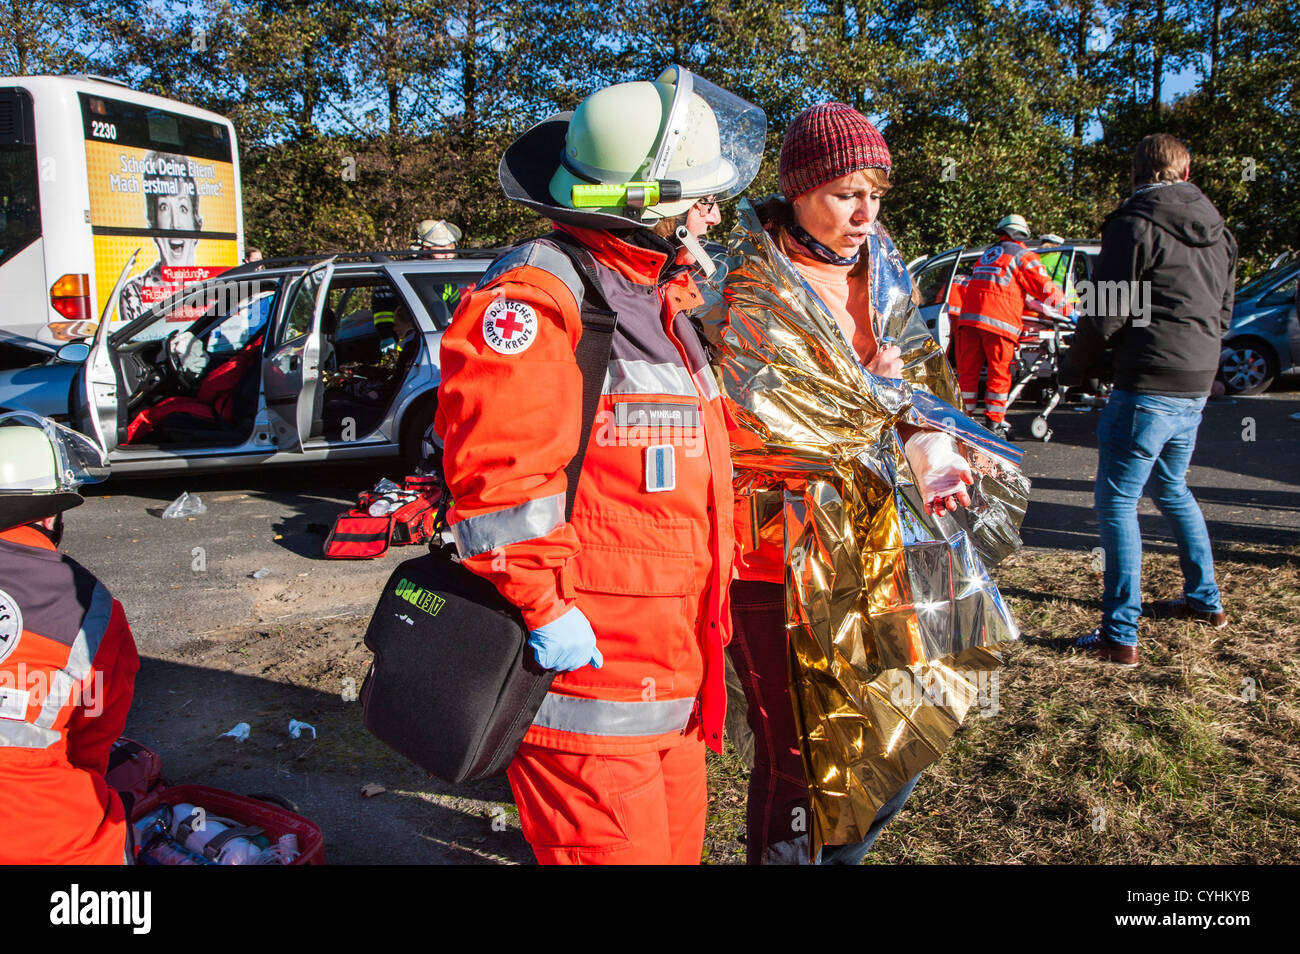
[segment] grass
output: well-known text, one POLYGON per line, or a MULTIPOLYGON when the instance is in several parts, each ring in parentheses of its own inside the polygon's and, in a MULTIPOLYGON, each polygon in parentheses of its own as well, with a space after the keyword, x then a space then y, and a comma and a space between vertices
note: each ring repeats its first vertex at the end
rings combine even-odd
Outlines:
MULTIPOLYGON (((1022 641, 1007 652, 995 716, 970 718, 868 857, 868 863, 1278 863, 1300 858, 1300 605, 1300 548, 1258 548, 1218 553, 1217 575, 1231 623, 1224 631, 1185 621, 1142 622, 1140 633, 1141 666, 1134 670, 1057 653, 1045 644, 1052 638, 1084 634, 1099 621, 1101 580, 1088 553, 1022 552, 1001 565, 995 574, 1022 628, 1022 641)), ((746 767, 730 750, 710 763, 711 802, 706 861, 743 861, 746 767)), ((1147 553, 1143 580, 1148 597, 1176 596, 1181 580, 1174 555, 1147 553)))

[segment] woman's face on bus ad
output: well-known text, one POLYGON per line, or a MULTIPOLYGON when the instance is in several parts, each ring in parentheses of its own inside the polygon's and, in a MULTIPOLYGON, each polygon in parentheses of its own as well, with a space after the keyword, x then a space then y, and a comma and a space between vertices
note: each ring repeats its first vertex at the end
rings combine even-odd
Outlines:
MULTIPOLYGON (((153 227, 164 230, 197 230, 199 226, 195 212, 193 196, 157 196, 156 201, 156 220, 153 227)), ((198 240, 173 237, 158 237, 154 239, 158 247, 162 266, 194 265, 198 240)))

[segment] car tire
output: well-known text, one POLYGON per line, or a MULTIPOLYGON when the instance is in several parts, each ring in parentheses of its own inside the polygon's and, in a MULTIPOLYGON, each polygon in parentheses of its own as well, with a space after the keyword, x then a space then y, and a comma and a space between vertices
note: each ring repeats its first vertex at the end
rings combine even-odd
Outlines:
POLYGON ((402 458, 409 473, 414 473, 424 456, 422 448, 422 443, 424 435, 433 423, 437 407, 436 393, 420 400, 403 416, 400 445, 402 458))
POLYGON ((1266 390, 1278 375, 1279 362, 1272 348, 1263 339, 1243 336, 1224 343, 1220 363, 1219 377, 1223 381, 1227 395, 1256 395, 1266 390))

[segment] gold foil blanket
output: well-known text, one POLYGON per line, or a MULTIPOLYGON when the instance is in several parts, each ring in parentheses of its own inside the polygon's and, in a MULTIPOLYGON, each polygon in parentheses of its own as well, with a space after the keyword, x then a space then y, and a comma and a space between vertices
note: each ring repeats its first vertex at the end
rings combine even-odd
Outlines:
POLYGON ((743 433, 733 448, 737 493, 748 501, 749 518, 736 529, 743 545, 751 549, 764 542, 784 548, 791 691, 811 796, 810 855, 821 845, 861 841, 880 807, 911 777, 937 759, 1002 664, 993 647, 1018 637, 1018 628, 986 569, 1017 548, 1029 487, 1019 468, 1021 453, 958 411, 955 377, 912 303, 910 279, 887 233, 878 226, 866 245, 879 338, 892 338, 904 352, 904 379, 879 378, 863 369, 826 307, 765 232, 753 207, 745 202, 717 280, 697 315, 714 354, 720 384, 743 433), (926 515, 901 437, 919 428, 939 428, 953 435, 976 476, 971 507, 940 516, 926 515))

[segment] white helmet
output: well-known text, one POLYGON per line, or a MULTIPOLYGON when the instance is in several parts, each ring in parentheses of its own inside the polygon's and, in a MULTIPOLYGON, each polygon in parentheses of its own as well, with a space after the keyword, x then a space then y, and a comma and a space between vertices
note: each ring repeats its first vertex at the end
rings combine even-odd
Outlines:
POLYGON ((1028 239, 1031 233, 1027 221, 1021 216, 1017 214, 1009 214, 1001 219, 995 226, 995 234, 1005 234, 1013 238, 1028 239))
POLYGON ((762 110, 675 65, 653 82, 618 83, 590 94, 572 114, 559 114, 536 126, 513 144, 502 159, 500 178, 507 196, 542 211, 553 219, 596 228, 651 227, 660 219, 683 214, 700 198, 724 199, 744 191, 757 171, 765 145, 766 119, 762 110))
POLYGON ((102 450, 86 436, 47 419, 26 411, 0 413, 0 529, 6 529, 44 519, 76 506, 84 501, 76 491, 82 484, 104 480, 109 472, 102 450))
POLYGON ((445 220, 435 220, 427 219, 421 221, 416 228, 416 239, 420 247, 448 247, 456 245, 462 238, 462 231, 455 225, 445 220))

